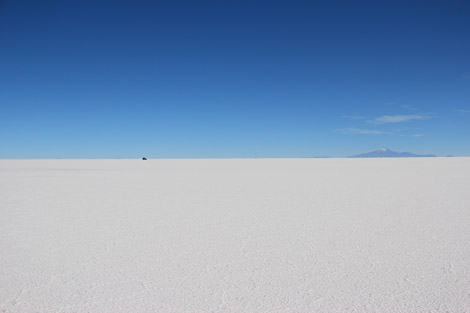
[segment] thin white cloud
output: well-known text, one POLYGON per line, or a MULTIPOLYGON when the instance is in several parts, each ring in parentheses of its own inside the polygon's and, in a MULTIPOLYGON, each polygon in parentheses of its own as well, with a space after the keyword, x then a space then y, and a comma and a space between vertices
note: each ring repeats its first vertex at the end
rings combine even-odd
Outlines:
POLYGON ((421 137, 424 135, 420 134, 414 134, 410 136, 414 137, 421 137))
POLYGON ((411 120, 423 120, 431 118, 429 117, 431 116, 423 115, 383 115, 385 116, 378 117, 368 121, 370 123, 375 124, 379 124, 396 123, 403 122, 411 120))
POLYGON ((470 110, 466 109, 461 109, 456 111, 460 113, 465 113, 466 114, 470 113, 470 110))
POLYGON ((350 128, 346 128, 342 129, 338 129, 337 131, 343 134, 352 134, 371 135, 376 135, 391 134, 393 133, 377 130, 364 129, 350 128))
POLYGON ((364 116, 352 115, 342 115, 343 118, 354 119, 366 119, 369 117, 364 116))
POLYGON ((401 107, 404 109, 409 110, 413 110, 413 111, 417 110, 416 108, 410 105, 402 105, 401 107))

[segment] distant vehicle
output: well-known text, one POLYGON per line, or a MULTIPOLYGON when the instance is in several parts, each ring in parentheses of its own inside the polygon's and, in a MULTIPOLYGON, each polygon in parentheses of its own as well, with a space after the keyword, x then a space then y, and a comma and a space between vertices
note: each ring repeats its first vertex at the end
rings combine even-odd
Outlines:
POLYGON ((142 160, 147 160, 147 158, 143 157, 142 160))

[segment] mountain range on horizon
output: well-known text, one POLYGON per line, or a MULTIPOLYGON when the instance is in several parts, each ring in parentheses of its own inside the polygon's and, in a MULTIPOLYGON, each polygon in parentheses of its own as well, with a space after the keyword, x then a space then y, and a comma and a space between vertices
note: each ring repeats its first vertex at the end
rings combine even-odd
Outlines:
POLYGON ((349 156, 349 158, 386 158, 391 157, 389 158, 400 157, 436 157, 436 155, 430 154, 423 155, 419 155, 407 152, 396 152, 391 150, 387 148, 380 148, 380 149, 370 152, 352 156, 349 156))

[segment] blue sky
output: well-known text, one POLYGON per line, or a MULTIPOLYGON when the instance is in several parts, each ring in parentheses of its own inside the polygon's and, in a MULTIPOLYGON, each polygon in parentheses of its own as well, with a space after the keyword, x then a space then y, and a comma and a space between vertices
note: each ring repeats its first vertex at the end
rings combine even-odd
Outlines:
POLYGON ((0 1, 0 158, 135 158, 143 156, 159 158, 281 157, 346 156, 386 147, 393 150, 442 155, 470 156, 470 1, 124 1, 0 1))

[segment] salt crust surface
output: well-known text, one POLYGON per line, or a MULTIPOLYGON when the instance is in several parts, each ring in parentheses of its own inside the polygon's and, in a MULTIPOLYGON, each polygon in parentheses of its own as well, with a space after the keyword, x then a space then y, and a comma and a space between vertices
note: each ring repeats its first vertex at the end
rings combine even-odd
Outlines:
POLYGON ((408 159, 236 159, 212 160, 0 160, 0 312, 42 313, 61 312, 163 312, 167 313, 204 312, 470 312, 470 158, 412 158, 408 159))

